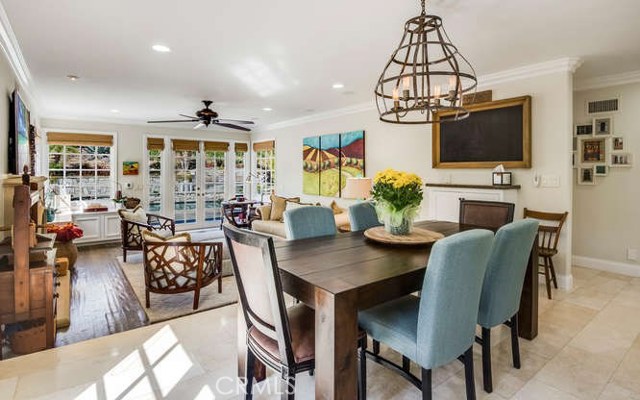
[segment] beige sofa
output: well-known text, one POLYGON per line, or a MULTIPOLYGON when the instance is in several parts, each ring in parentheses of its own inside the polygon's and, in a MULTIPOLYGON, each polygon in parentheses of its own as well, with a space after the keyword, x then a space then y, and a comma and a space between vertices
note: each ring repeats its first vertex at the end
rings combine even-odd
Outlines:
MULTIPOLYGON (((279 239, 286 239, 286 235, 284 223, 281 219, 275 220, 271 220, 271 204, 257 207, 258 219, 253 220, 251 227, 252 230, 260 233, 267 234, 279 239)), ((336 223, 336 226, 343 230, 348 230, 349 224, 349 218, 346 210, 333 207, 334 212, 342 211, 334 215, 336 223)))

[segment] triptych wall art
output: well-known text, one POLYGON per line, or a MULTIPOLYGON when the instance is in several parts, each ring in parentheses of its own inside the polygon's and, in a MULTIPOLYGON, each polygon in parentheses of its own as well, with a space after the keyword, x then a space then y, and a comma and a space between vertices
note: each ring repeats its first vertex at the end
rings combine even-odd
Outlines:
POLYGON ((309 195, 316 195, 332 197, 340 197, 348 177, 365 177, 365 132, 362 130, 350 132, 308 137, 303 139, 303 193, 309 195))
POLYGON ((623 167, 632 167, 632 154, 625 151, 624 137, 614 134, 613 116, 602 116, 593 119, 591 123, 580 124, 576 125, 573 140, 573 167, 578 169, 577 183, 581 185, 596 185, 596 177, 607 176, 610 168, 623 167))

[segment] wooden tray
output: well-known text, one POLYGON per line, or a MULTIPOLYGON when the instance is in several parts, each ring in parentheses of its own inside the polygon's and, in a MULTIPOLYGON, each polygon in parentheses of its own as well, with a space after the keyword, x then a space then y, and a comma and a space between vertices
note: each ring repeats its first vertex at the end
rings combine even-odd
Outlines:
POLYGON ((364 233, 365 237, 371 240, 387 244, 406 245, 424 245, 432 243, 440 239, 444 238, 444 235, 440 233, 424 229, 414 227, 412 231, 409 235, 393 235, 387 232, 382 226, 367 229, 364 233))

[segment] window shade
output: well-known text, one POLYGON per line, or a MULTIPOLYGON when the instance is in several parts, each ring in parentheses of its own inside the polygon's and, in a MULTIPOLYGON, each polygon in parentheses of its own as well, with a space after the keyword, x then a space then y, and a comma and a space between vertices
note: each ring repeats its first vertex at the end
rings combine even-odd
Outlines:
POLYGON ((160 151, 164 150, 164 139, 160 138, 147 138, 147 149, 150 150, 160 150, 160 151))
POLYGON ((172 146, 174 151, 198 151, 199 149, 199 143, 198 141, 186 140, 172 139, 172 146))
POLYGON ((275 147, 275 141, 267 141, 263 142, 253 143, 253 149, 254 151, 267 150, 273 150, 275 147))
POLYGON ((113 146, 113 135, 78 133, 48 132, 47 135, 47 141, 49 145, 58 145, 81 146, 106 146, 108 147, 113 146))
POLYGON ((204 142, 204 145, 205 151, 228 151, 229 146, 229 142, 204 142))
POLYGON ((248 150, 248 144, 246 143, 235 143, 235 152, 247 152, 248 150))

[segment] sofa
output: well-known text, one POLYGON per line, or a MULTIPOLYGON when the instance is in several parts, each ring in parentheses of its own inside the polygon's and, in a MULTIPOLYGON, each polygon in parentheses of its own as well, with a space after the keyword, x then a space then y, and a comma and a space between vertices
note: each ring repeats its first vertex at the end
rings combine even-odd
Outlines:
MULTIPOLYGON (((306 203, 302 203, 298 197, 292 198, 287 198, 271 195, 271 204, 264 205, 257 208, 257 219, 252 220, 251 229, 254 231, 272 236, 277 239, 286 239, 285 229, 283 219, 283 214, 286 209, 287 204, 292 203, 314 206, 318 206, 321 204, 306 203)), ((345 231, 349 231, 349 217, 347 211, 341 208, 333 201, 329 207, 333 209, 336 226, 339 230, 345 231)))

